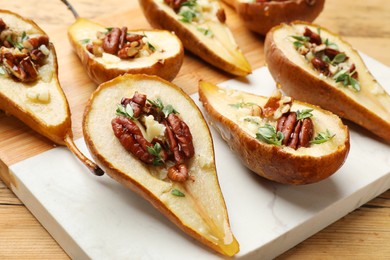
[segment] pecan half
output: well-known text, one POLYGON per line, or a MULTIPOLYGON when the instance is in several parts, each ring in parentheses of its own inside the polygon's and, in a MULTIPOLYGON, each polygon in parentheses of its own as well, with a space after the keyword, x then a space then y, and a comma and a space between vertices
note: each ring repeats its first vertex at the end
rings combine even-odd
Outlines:
POLYGON ((6 23, 2 20, 4 19, 0 18, 0 33, 7 28, 6 23))
POLYGON ((170 179, 177 182, 185 182, 188 178, 188 170, 185 164, 178 164, 169 168, 168 171, 167 175, 169 179, 170 179))
POLYGON ((284 138, 282 144, 297 150, 300 147, 308 147, 313 136, 313 132, 314 132, 312 120, 309 118, 305 118, 301 120, 297 120, 297 116, 295 112, 289 112, 282 116, 277 122, 277 131, 283 132, 284 138))
POLYGON ((216 15, 218 19, 221 23, 225 23, 226 21, 226 17, 225 10, 223 8, 219 8, 216 13, 216 15))
POLYGON ((48 36, 44 35, 42 35, 37 37, 31 38, 30 38, 27 40, 33 49, 37 49, 39 46, 43 45, 48 46, 49 42, 49 40, 48 36))
POLYGON ((325 48, 324 53, 327 56, 332 60, 339 54, 341 53, 341 52, 335 49, 331 48, 325 48))
POLYGON ((310 38, 309 42, 312 43, 317 44, 315 45, 320 45, 322 44, 322 40, 319 34, 315 33, 312 31, 307 27, 305 27, 304 37, 305 36, 310 38))
POLYGON ((169 124, 170 127, 175 135, 176 140, 177 139, 179 147, 179 150, 183 152, 186 158, 191 158, 194 154, 194 148, 192 140, 192 135, 189 128, 187 124, 179 118, 176 114, 172 113, 168 115, 167 120, 169 124))
POLYGON ((152 144, 144 138, 140 129, 133 121, 128 118, 119 116, 113 119, 111 123, 115 135, 119 140, 123 147, 143 162, 148 164, 152 164, 155 157, 148 152, 147 147, 152 147, 152 144))
POLYGON ((104 39, 103 44, 103 48, 104 52, 114 55, 116 55, 119 49, 120 38, 121 34, 121 29, 117 28, 113 28, 106 36, 104 39))
POLYGON ((329 76, 330 75, 329 64, 324 61, 321 59, 317 57, 316 57, 312 59, 311 62, 314 68, 321 73, 327 76, 329 76))
POLYGON ((131 98, 124 98, 121 100, 121 104, 125 107, 128 105, 126 104, 130 104, 132 108, 134 113, 134 117, 138 118, 141 114, 146 103, 146 95, 135 92, 134 96, 131 98))

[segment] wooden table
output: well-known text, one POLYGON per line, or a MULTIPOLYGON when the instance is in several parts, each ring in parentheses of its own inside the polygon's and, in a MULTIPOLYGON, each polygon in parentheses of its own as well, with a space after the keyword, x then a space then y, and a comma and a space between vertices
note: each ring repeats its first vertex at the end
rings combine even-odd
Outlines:
MULTIPOLYGON (((370 258, 390 258, 390 190, 371 201, 280 256, 280 259, 352 257, 363 259, 370 258)), ((390 1, 366 0, 327 0, 325 9, 316 22, 342 35, 358 49, 390 67, 390 1)), ((66 259, 69 258, 48 233, 6 186, 0 179, 0 259, 66 259)), ((26 0, 14 0, 12 1, 2 1, 0 8, 14 11, 33 19, 54 38, 57 49, 64 47, 69 48, 66 37, 66 27, 75 20, 60 1, 26 0)), ((52 144, 44 138, 40 137, 14 118, 0 114, 0 158, 5 164, 9 165, 51 148, 52 144)), ((144 28, 149 26, 138 9, 138 3, 134 0, 103 0, 99 1, 85 0, 74 0, 73 4, 81 16, 92 19, 98 17, 100 21, 110 25, 114 13, 132 12, 138 16, 131 24, 130 28, 144 28)), ((216 83, 227 79, 228 75, 212 70, 209 66, 189 54, 180 73, 174 82, 190 93, 195 92, 199 76, 216 83)), ((262 46, 263 38, 252 34, 246 31, 230 9, 228 9, 228 24, 237 31, 236 38, 240 45, 240 33, 253 40, 253 44, 246 44, 242 48, 254 68, 264 65, 263 50, 257 46, 262 46)), ((84 101, 73 97, 69 99, 72 110, 73 129, 76 137, 81 137, 80 124, 84 101)), ((75 73, 84 73, 80 70, 61 72, 61 67, 70 66, 60 61, 60 80, 66 94, 72 97, 70 77, 75 73)), ((90 93, 97 86, 87 81, 85 92, 90 93)), ((68 62, 78 62, 77 57, 69 51, 68 62)), ((113 21, 118 25, 128 24, 125 19, 113 21)), ((0 165, 1 170, 4 165, 0 165)))

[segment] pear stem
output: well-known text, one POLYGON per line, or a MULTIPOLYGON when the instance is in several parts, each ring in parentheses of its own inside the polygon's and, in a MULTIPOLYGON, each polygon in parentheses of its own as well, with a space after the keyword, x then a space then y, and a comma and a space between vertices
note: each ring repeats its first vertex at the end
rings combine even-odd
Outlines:
POLYGON ((101 176, 105 173, 104 172, 99 166, 84 155, 78 148, 75 144, 72 137, 68 134, 67 134, 64 140, 66 144, 66 145, 73 154, 90 170, 94 175, 101 176))
POLYGON ((72 13, 73 15, 76 19, 79 18, 79 15, 76 10, 68 0, 61 0, 68 8, 72 13))

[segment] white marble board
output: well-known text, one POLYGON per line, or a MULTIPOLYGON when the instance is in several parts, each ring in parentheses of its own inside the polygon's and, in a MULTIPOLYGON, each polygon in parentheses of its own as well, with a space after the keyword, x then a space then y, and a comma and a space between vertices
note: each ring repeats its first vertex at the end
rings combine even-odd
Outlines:
MULTIPOLYGON (((10 169, 18 184, 11 187, 14 192, 73 259, 220 259, 220 255, 214 253, 181 231, 144 200, 106 176, 100 177, 93 177, 66 148, 59 147, 12 165, 10 169)), ((359 127, 351 126, 351 150, 343 167, 334 175, 320 183, 303 186, 287 186, 270 182, 252 173, 243 166, 216 132, 211 128, 214 141, 217 167, 221 188, 225 198, 233 231, 242 248, 236 259, 268 259, 277 256, 345 215, 371 199, 390 188, 390 145, 384 144, 359 127)), ((270 95, 276 86, 266 68, 260 68, 245 80, 231 80, 220 84, 226 87, 235 88, 264 95, 270 95)), ((383 86, 390 86, 390 69, 363 54, 364 61, 383 86)), ((88 155, 83 139, 78 139, 76 144, 88 155)), ((196 94, 193 97, 199 106, 196 94)))

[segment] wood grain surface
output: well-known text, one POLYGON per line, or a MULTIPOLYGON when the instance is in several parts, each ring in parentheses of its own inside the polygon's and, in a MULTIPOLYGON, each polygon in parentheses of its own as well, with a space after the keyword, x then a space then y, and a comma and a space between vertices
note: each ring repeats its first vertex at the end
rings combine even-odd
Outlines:
MULTIPOLYGON (((365 259, 369 258, 380 259, 390 259, 390 190, 371 201, 280 256, 279 259, 317 259, 352 258, 365 259)), ((0 0, 0 9, 7 9, 32 19, 46 31, 55 45, 58 53, 60 82, 69 100, 72 112, 73 130, 76 138, 81 137, 81 118, 85 103, 90 94, 96 87, 88 78, 68 43, 66 29, 74 20, 73 16, 59 0, 14 0, 10 1, 0 0)), ((316 22, 343 36, 357 49, 390 66, 390 1, 370 0, 327 0, 325 9, 316 22)), ((67 255, 0 179, 0 259, 68 259, 67 255)), ((52 148, 52 143, 45 138, 37 134, 13 117, 0 113, 0 170, 4 171, 10 165, 52 148)), ((110 26, 119 26, 126 25, 131 29, 150 28, 138 6, 138 0, 72 0, 73 4, 81 16, 95 20, 110 26)), ((187 53, 182 69, 174 82, 188 93, 195 93, 199 78, 217 83, 228 79, 230 76, 217 70, 187 53)), ((248 31, 230 8, 227 8, 228 24, 233 30, 237 41, 253 67, 257 68, 264 65, 263 38, 248 31)))

